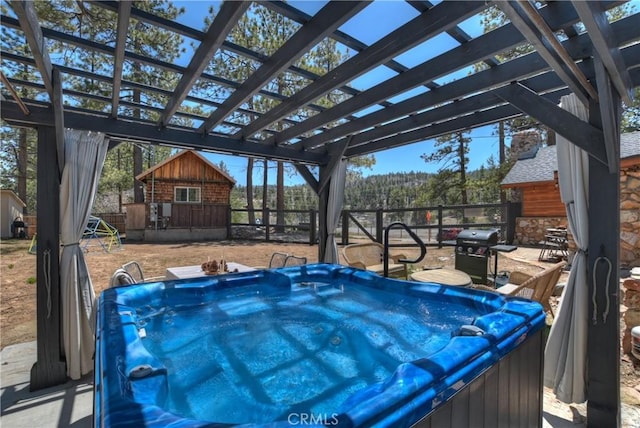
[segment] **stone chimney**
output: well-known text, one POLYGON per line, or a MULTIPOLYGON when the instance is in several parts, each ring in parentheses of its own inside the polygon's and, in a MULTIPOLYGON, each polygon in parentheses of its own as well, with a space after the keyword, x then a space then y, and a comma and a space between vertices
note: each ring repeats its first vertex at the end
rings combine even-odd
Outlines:
MULTIPOLYGON (((512 135, 511 144, 509 151, 509 160, 512 164, 522 156, 525 157, 534 157, 538 150, 542 145, 542 139, 540 133, 534 129, 530 129, 528 130, 521 131, 512 135)), ((522 202, 522 190, 518 188, 512 188, 509 192, 508 199, 512 202, 522 202)))
POLYGON ((534 155, 536 150, 542 146, 542 139, 540 133, 534 129, 521 131, 512 135, 511 144, 509 152, 509 157, 510 161, 514 162, 524 153, 530 152, 534 155))

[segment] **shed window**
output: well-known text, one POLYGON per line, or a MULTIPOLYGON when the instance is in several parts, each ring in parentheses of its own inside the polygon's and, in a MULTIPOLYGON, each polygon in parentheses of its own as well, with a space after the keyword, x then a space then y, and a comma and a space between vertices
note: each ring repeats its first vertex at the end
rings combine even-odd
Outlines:
POLYGON ((174 187, 174 198, 175 202, 199 203, 201 200, 201 191, 200 187, 174 187))

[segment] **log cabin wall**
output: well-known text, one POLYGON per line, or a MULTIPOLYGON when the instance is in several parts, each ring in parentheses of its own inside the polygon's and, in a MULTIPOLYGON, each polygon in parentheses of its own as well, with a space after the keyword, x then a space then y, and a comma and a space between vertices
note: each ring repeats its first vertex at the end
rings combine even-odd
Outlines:
POLYGON ((147 202, 180 204, 189 205, 216 204, 221 204, 228 205, 230 200, 231 187, 230 183, 179 180, 161 181, 155 179, 153 184, 147 181, 145 199, 147 202), (199 188, 201 193, 201 202, 176 202, 174 191, 175 187, 180 187, 199 188))
POLYGON ((554 182, 536 182, 538 183, 528 185, 518 186, 522 194, 522 215, 525 217, 550 217, 565 216, 565 207, 561 200, 559 188, 554 182))

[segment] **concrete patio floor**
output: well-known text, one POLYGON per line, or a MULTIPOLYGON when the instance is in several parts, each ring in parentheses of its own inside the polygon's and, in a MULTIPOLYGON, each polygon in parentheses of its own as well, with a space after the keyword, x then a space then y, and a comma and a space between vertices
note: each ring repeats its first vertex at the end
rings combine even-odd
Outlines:
MULTIPOLYGON (((92 427, 93 409, 93 379, 91 375, 79 381, 70 381, 65 384, 33 392, 29 391, 30 370, 36 359, 36 341, 4 347, 0 355, 1 403, 0 426, 16 428, 92 427)), ((568 427, 576 428, 585 427, 584 418, 576 409, 558 401, 546 390, 543 417, 543 427, 563 428, 568 427)))

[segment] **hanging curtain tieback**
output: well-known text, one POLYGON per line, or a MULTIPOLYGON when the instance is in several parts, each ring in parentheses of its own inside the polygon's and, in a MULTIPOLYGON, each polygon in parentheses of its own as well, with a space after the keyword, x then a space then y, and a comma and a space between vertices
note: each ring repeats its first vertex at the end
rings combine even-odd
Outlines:
POLYGON ((610 279, 612 271, 612 263, 606 256, 600 256, 595 260, 592 271, 593 271, 593 281, 592 302, 593 306, 592 321, 595 326, 598 322, 597 318, 598 308, 596 297, 597 286, 597 270, 600 262, 604 262, 607 267, 607 272, 605 278, 605 307, 602 314, 602 322, 606 323, 610 307, 610 298, 609 293, 610 283, 610 279))
POLYGON ((79 242, 75 242, 73 243, 67 243, 69 244, 62 243, 61 245, 62 247, 79 246, 80 243, 79 242))

